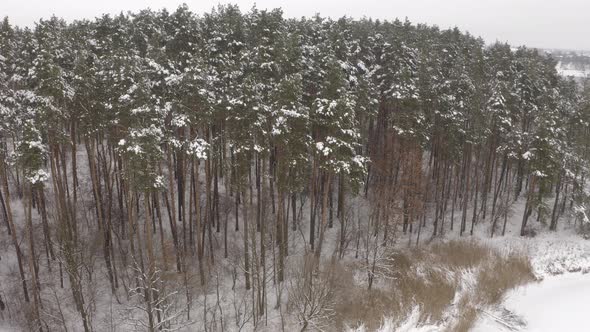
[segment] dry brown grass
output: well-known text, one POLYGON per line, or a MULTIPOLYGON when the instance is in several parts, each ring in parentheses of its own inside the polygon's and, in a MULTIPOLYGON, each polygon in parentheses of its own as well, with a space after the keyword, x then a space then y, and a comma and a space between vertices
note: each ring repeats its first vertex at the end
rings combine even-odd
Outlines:
POLYGON ((381 287, 368 291, 365 286, 355 284, 351 271, 353 267, 340 265, 334 287, 336 295, 336 323, 335 330, 342 330, 347 325, 353 327, 357 326, 362 322, 369 331, 379 327, 384 316, 400 320, 408 316, 414 307, 419 306, 421 310, 420 323, 441 322, 449 318, 448 331, 468 331, 477 316, 477 309, 498 303, 507 291, 517 286, 535 280, 527 257, 515 253, 504 255, 489 247, 469 241, 453 241, 397 252, 394 256, 396 266, 394 279, 389 283, 389 287, 381 287))
POLYGON ((469 331, 477 316, 477 309, 494 305, 499 303, 508 291, 518 286, 534 281, 535 279, 530 261, 525 256, 514 253, 504 256, 497 253, 493 252, 490 259, 486 260, 480 269, 476 279, 475 288, 465 296, 459 304, 459 311, 460 315, 456 323, 449 328, 450 331, 464 332, 469 331))
POLYGON ((331 267, 332 271, 332 285, 335 298, 335 304, 334 309, 335 313, 332 327, 334 331, 344 331, 346 326, 355 327, 361 323, 370 329, 378 328, 385 312, 390 312, 397 304, 393 294, 374 289, 370 290, 363 286, 358 284, 354 281, 353 272, 356 267, 351 265, 344 265, 338 262, 333 262, 331 267))
POLYGON ((467 332, 473 325, 477 317, 477 309, 466 302, 468 301, 460 301, 462 302, 459 307, 461 314, 460 318, 457 320, 455 324, 448 328, 448 331, 459 332, 467 332))
POLYGON ((494 304, 499 302, 506 291, 515 287, 533 281, 534 277, 530 263, 526 257, 519 255, 513 254, 506 257, 493 260, 488 264, 484 266, 484 270, 478 275, 477 284, 486 287, 480 287, 479 298, 481 304, 494 304))

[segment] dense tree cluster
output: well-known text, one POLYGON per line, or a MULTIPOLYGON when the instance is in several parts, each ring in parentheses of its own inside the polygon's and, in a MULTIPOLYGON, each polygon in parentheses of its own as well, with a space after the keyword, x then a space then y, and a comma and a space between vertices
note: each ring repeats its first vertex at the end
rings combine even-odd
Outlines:
MULTIPOLYGON (((334 243, 336 257, 350 256, 366 263, 369 286, 378 274, 385 249, 401 238, 413 244, 424 238, 452 232, 470 234, 479 226, 492 236, 503 234, 515 200, 525 200, 521 236, 529 233, 532 216, 556 230, 560 216, 571 213, 586 223, 585 206, 590 114, 590 89, 558 76, 555 61, 533 49, 497 44, 490 46, 466 33, 406 22, 321 18, 285 19, 280 10, 240 12, 237 7, 225 5, 199 17, 183 6, 174 12, 148 10, 69 23, 55 17, 39 21, 33 29, 13 27, 6 18, 0 26, 0 114, 2 219, 16 256, 23 299, 30 304, 31 325, 51 331, 44 289, 40 274, 53 276, 70 291, 84 330, 92 330, 93 309, 87 296, 93 273, 86 268, 90 262, 106 275, 114 296, 138 297, 146 318, 136 318, 136 324, 152 331, 176 324, 163 277, 198 270, 197 283, 207 286, 214 277, 213 266, 233 261, 240 286, 251 292, 253 325, 267 312, 267 289, 287 279, 286 262, 297 245, 290 243, 294 237, 316 263, 304 284, 313 290, 314 269, 329 254, 326 243, 334 243)), ((300 313, 303 326, 314 323, 311 313, 300 313)), ((191 296, 187 288, 185 306, 190 308, 191 296)))

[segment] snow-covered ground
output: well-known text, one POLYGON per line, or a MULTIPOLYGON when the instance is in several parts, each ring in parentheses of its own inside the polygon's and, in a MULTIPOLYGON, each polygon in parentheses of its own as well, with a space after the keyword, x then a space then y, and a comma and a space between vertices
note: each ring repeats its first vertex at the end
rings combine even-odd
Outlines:
MULTIPOLYGON (((536 221, 533 214, 530 221, 531 233, 537 235, 533 237, 523 237, 519 235, 521 219, 524 211, 524 200, 520 199, 511 206, 511 212, 508 217, 505 236, 500 236, 500 226, 494 238, 490 239, 490 220, 481 220, 475 227, 473 236, 466 234, 461 237, 456 230, 452 232, 448 229, 448 219, 445 234, 431 240, 432 229, 425 227, 420 242, 421 246, 433 241, 464 240, 487 244, 502 251, 519 251, 524 253, 530 258, 535 275, 543 282, 531 284, 508 294, 505 301, 495 308, 482 308, 475 330, 480 332, 499 331, 504 327, 489 316, 505 317, 504 307, 528 323, 523 331, 582 331, 582 320, 571 318, 583 309, 582 301, 590 298, 590 274, 582 274, 590 271, 590 240, 586 240, 576 232, 577 225, 568 213, 560 218, 558 232, 550 232, 546 224, 536 221), (536 329, 537 324, 548 326, 542 319, 568 319, 568 328, 542 330, 536 329), (537 310, 539 303, 545 306, 537 310)), ((409 317, 404 318, 401 323, 396 319, 385 317, 380 332, 430 332, 447 331, 455 315, 454 307, 450 306, 444 316, 450 318, 444 322, 420 322, 420 309, 416 308, 409 317)), ((125 303, 118 306, 111 296, 109 292, 94 294, 98 309, 95 319, 97 326, 118 326, 122 331, 129 330, 123 317, 108 315, 126 309, 125 303), (106 322, 109 318, 115 322, 106 322)), ((239 293, 233 291, 230 269, 234 263, 229 261, 226 267, 221 266, 219 270, 221 277, 220 283, 221 303, 226 309, 236 304, 235 298, 242 298, 239 293)), ((304 230, 300 232, 290 232, 290 261, 294 262, 303 255, 302 240, 296 238, 308 232, 304 230)), ((191 317, 196 323, 184 330, 191 331, 201 328, 200 314, 204 298, 201 291, 195 294, 193 310, 191 317)), ((3 269, 16 268, 15 255, 10 255, 11 243, 0 243, 0 249, 5 249, 2 255, 3 269)), ((326 236, 325 253, 335 252, 338 228, 328 229, 326 236)), ((266 331, 277 331, 281 322, 276 312, 271 313, 266 331)), ((107 280, 99 277, 94 279, 95 286, 92 291, 108 289, 107 280)), ((20 201, 12 201, 16 220, 24 220, 20 201)), ((12 287, 19 291, 18 284, 0 283, 0 293, 6 299, 6 294, 12 287)), ((0 332, 20 330, 10 325, 10 321, 0 318, 0 332)), ((299 329, 297 323, 292 319, 285 322, 287 331, 299 329)), ((230 243, 240 243, 240 233, 230 232, 230 243)), ((276 303, 279 291, 269 288, 269 298, 276 303)), ((360 211, 368 211, 361 200, 353 206, 360 211)), ((17 275, 16 271, 1 270, 0 276, 17 275)), ((460 298, 463 292, 470 292, 467 284, 457 293, 456 298, 460 298)), ((68 320, 75 323, 77 314, 71 310, 68 320)), ((410 241, 406 238, 400 238, 399 244, 403 246, 410 241)), ((50 289, 52 280, 44 280, 46 289, 50 289)), ((215 289, 209 292, 209 301, 215 297, 215 289)), ((61 292, 65 302, 70 293, 61 292)), ((411 243, 415 243, 415 235, 412 235, 411 243)), ((355 331, 368 331, 361 328, 355 331)), ((512 320, 512 325, 519 320, 512 320)), ((286 295, 281 300, 285 302, 286 295)), ((76 331, 75 327, 69 330, 76 331)))
POLYGON ((563 275, 547 277, 540 282, 527 285, 511 291, 499 310, 492 312, 483 311, 472 332, 518 331, 531 332, 578 331, 583 331, 587 329, 588 313, 587 307, 590 296, 590 274, 578 273, 572 273, 563 275), (514 315, 510 318, 502 319, 509 311, 514 315), (503 322, 499 323, 498 318, 503 322), (519 327, 519 322, 523 323, 519 327))

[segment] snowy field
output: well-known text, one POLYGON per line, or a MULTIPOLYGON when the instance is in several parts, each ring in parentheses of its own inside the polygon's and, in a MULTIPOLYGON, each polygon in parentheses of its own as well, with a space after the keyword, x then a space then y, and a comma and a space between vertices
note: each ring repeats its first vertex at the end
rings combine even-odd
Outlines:
POLYGON ((512 331, 535 332, 576 331, 584 331, 587 325, 588 313, 587 305, 590 298, 590 274, 576 273, 562 275, 549 277, 540 282, 521 287, 509 293, 501 308, 493 312, 483 312, 472 331, 479 332, 512 331), (506 315, 509 311, 513 316, 506 315))

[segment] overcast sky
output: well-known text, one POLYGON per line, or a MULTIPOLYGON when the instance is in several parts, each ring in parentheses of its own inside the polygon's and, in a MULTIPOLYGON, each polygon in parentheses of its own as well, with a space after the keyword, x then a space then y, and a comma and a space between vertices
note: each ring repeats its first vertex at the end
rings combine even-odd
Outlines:
POLYGON ((173 10, 183 3, 187 3, 191 10, 198 13, 206 12, 219 3, 236 3, 246 12, 255 2, 258 8, 271 8, 282 7, 286 17, 310 16, 318 12, 324 16, 338 17, 345 16, 390 19, 407 17, 413 22, 435 24, 443 28, 456 26, 473 34, 484 38, 487 42, 506 41, 514 45, 526 45, 534 47, 590 50, 590 0, 410 0, 406 1, 396 0, 237 0, 230 1, 222 0, 78 0, 0 0, 0 16, 9 16, 13 24, 24 26, 31 26, 42 17, 48 17, 54 14, 69 21, 74 19, 95 17, 104 13, 116 13, 129 10, 134 11, 148 7, 155 9, 166 8, 173 10))

